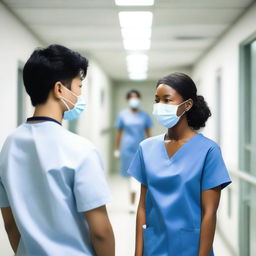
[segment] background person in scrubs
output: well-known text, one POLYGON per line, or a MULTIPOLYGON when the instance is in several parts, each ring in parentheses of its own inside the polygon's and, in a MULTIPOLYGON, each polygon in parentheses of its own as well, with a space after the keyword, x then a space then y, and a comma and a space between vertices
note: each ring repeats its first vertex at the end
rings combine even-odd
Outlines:
POLYGON ((136 241, 136 256, 210 256, 214 255, 212 247, 215 231, 217 210, 222 189, 231 183, 229 175, 223 160, 219 146, 213 141, 196 131, 204 126, 211 113, 203 97, 197 95, 196 86, 190 77, 182 73, 174 73, 159 80, 157 84, 153 113, 160 124, 168 129, 166 133, 145 140, 141 143, 128 172, 141 182, 141 193, 137 216, 136 241))
POLYGON ((135 212, 135 204, 137 188, 138 187, 137 183, 127 172, 129 166, 138 148, 140 142, 147 137, 151 137, 150 129, 152 125, 152 122, 149 115, 145 112, 139 109, 141 97, 140 92, 136 90, 132 90, 127 93, 126 98, 129 105, 129 109, 126 109, 120 112, 116 120, 115 125, 117 129, 115 144, 115 151, 114 153, 115 157, 121 157, 121 174, 123 177, 130 178, 130 197, 131 203, 130 208, 130 212, 135 212))
POLYGON ((27 122, 18 127, 7 139, 0 154, 0 206, 9 240, 16 256, 47 256, 77 256, 81 255, 114 256, 114 237, 105 206, 110 200, 110 193, 104 175, 101 159, 93 144, 88 140, 70 132, 63 128, 61 124, 63 118, 68 120, 77 119, 86 106, 81 93, 82 81, 86 76, 88 64, 87 60, 78 53, 59 45, 52 45, 44 49, 38 49, 34 51, 25 65, 23 75, 25 87, 35 109, 34 116, 28 119, 27 122))

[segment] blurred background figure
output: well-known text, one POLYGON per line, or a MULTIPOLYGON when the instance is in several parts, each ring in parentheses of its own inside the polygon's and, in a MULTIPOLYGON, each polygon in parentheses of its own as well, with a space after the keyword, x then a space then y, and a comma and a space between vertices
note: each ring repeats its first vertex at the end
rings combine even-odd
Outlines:
POLYGON ((140 92, 136 90, 131 90, 126 94, 126 98, 129 108, 121 111, 116 119, 115 126, 117 130, 116 134, 115 143, 115 148, 114 155, 116 158, 120 158, 120 172, 122 177, 129 178, 130 205, 128 210, 132 213, 136 212, 136 207, 137 195, 140 187, 137 181, 128 174, 127 171, 132 160, 138 148, 140 142, 146 138, 151 136, 150 128, 152 127, 152 122, 150 116, 144 111, 140 110, 140 106, 141 96, 140 92))

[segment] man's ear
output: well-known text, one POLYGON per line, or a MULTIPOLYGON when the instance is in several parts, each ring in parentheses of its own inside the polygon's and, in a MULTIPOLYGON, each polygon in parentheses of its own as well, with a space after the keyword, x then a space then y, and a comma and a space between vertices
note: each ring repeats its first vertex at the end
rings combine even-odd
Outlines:
POLYGON ((53 96, 59 99, 59 97, 60 99, 63 93, 63 88, 62 88, 63 86, 61 82, 59 81, 57 81, 54 85, 52 92, 53 90, 53 96))

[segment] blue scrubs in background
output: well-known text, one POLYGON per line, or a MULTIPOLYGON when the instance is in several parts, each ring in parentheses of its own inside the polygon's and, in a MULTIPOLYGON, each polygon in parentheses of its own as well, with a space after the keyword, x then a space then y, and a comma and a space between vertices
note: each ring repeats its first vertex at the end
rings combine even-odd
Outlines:
POLYGON ((146 112, 139 110, 135 113, 134 113, 129 109, 120 112, 116 120, 115 126, 119 129, 122 129, 123 131, 120 148, 121 158, 121 175, 125 177, 129 177, 130 176, 127 171, 132 160, 138 148, 140 142, 145 139, 145 129, 152 127, 152 122, 149 115, 146 112))
POLYGON ((70 132, 54 121, 45 121, 38 123, 26 123, 17 128, 7 139, 0 154, 0 207, 11 207, 21 238, 16 256, 47 256, 51 255, 58 256, 74 256, 95 255, 92 245, 88 226, 84 212, 103 206, 110 201, 110 193, 106 182, 101 159, 93 144, 84 138, 70 132))
MULTIPOLYGON (((198 256, 199 245, 200 241, 201 217, 201 192, 218 186, 225 187, 231 182, 228 172, 223 160, 219 146, 216 143, 200 134, 197 134, 188 141, 171 157, 168 156, 163 135, 158 136, 147 139, 142 142, 129 168, 128 173, 133 176, 141 183, 147 187, 146 204, 146 224, 147 228, 143 229, 144 235, 144 256, 198 256)), ((212 248, 210 256, 214 255, 212 248)))

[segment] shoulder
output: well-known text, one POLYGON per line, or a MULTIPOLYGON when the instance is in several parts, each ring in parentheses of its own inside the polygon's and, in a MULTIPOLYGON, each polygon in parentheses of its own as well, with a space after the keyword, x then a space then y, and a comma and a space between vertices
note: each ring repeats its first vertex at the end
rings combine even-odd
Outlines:
POLYGON ((151 146, 157 144, 163 140, 163 138, 164 134, 160 134, 162 135, 158 135, 156 136, 150 137, 144 140, 140 143, 140 147, 143 148, 148 148, 146 147, 151 146))
POLYGON ((150 117, 150 116, 146 111, 140 110, 139 109, 139 113, 142 115, 146 117, 150 117))
POLYGON ((118 114, 118 117, 121 117, 126 115, 130 112, 129 111, 128 109, 123 109, 125 110, 121 110, 118 114))
POLYGON ((207 137, 200 133, 200 134, 197 135, 201 138, 200 139, 203 143, 204 147, 206 147, 208 151, 208 152, 214 150, 220 150, 220 148, 218 144, 213 140, 207 137))
POLYGON ((65 129, 65 138, 66 138, 69 140, 67 141, 72 143, 74 148, 76 148, 85 152, 87 150, 89 151, 96 150, 96 148, 94 144, 88 139, 86 138, 69 131, 65 129))
POLYGON ((22 138, 24 135, 24 124, 21 125, 16 128, 9 134, 5 140, 3 147, 3 148, 9 145, 10 145, 11 142, 14 141, 20 137, 22 138))

